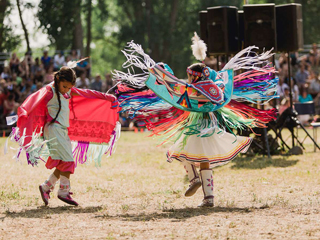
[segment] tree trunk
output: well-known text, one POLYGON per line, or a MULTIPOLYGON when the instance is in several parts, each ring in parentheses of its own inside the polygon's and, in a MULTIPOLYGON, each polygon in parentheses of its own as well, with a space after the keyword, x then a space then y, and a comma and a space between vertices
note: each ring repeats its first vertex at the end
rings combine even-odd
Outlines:
POLYGON ((28 32, 25 25, 23 20, 22 15, 20 4, 20 0, 16 0, 17 5, 20 19, 24 33, 27 45, 27 51, 30 52, 31 50, 29 40, 28 32))
POLYGON ((72 49, 79 49, 80 51, 80 53, 83 57, 83 32, 81 20, 81 1, 77 0, 78 1, 73 1, 75 2, 74 7, 74 20, 75 26, 74 24, 73 40, 72 49))
POLYGON ((86 52, 86 56, 90 57, 90 46, 92 37, 91 32, 91 23, 92 7, 92 0, 86 0, 88 1, 87 6, 87 12, 88 10, 87 15, 87 41, 86 52))
POLYGON ((179 0, 173 0, 172 3, 171 11, 170 15, 171 25, 169 31, 168 37, 164 39, 163 46, 164 51, 163 52, 163 56, 162 56, 165 62, 169 62, 171 58, 171 52, 169 49, 170 45, 172 41, 172 37, 175 30, 177 17, 178 11, 179 0))
POLYGON ((152 45, 151 34, 151 4, 150 0, 147 0, 146 3, 146 15, 147 27, 146 25, 147 29, 147 46, 149 50, 150 52, 152 48, 151 43, 152 45))
POLYGON ((8 1, 6 0, 0 0, 0 52, 3 52, 4 48, 3 50, 3 45, 4 35, 3 37, 4 31, 4 25, 3 25, 5 14, 6 9, 8 5, 8 1))

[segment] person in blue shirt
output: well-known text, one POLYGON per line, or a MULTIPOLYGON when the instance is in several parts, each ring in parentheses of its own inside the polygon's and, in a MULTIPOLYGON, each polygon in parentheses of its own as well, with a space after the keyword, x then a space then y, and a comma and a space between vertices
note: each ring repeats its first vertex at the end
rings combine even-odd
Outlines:
POLYGON ((51 63, 51 58, 52 57, 48 56, 48 51, 46 50, 43 51, 43 56, 41 57, 41 61, 46 71, 48 71, 49 68, 51 63))
POLYGON ((305 103, 308 102, 313 101, 313 100, 312 96, 308 93, 306 88, 303 87, 301 90, 301 95, 299 95, 299 99, 297 100, 301 103, 305 103))

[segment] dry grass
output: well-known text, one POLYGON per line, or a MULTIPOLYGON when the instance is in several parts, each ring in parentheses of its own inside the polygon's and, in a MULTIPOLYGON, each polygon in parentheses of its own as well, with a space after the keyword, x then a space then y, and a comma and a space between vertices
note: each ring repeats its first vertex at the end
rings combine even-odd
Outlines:
MULTIPOLYGON (((180 164, 175 162, 170 164, 165 161, 165 147, 156 147, 156 140, 144 137, 148 134, 124 132, 121 137, 116 153, 112 158, 104 159, 102 167, 97 170, 92 164, 78 167, 71 181, 75 199, 80 203, 80 207, 68 207, 57 198, 55 190, 48 207, 44 207, 38 191, 38 185, 44 181, 50 173, 43 165, 33 168, 27 165, 23 156, 22 163, 16 163, 11 154, 0 157, 0 239, 149 239, 320 239, 320 160, 317 153, 313 153, 313 145, 307 142, 308 152, 301 156, 274 156, 270 159, 260 156, 250 158, 240 157, 231 163, 214 171, 215 187, 215 207, 211 209, 199 209, 195 206, 201 202, 203 196, 200 191, 191 198, 185 198, 183 194, 187 186, 184 169, 180 164)), ((1 152, 5 140, 1 139, 1 152)))

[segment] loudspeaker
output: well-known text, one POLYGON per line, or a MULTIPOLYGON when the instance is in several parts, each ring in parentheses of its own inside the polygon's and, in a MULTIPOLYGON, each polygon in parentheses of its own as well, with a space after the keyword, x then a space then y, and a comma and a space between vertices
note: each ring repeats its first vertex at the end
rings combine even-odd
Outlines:
POLYGON ((254 45, 258 47, 261 52, 264 48, 268 50, 272 48, 277 49, 276 37, 275 8, 275 4, 257 4, 253 5, 249 4, 243 6, 244 12, 244 43, 246 47, 254 45))
POLYGON ((209 54, 225 54, 238 52, 239 48, 238 39, 238 8, 231 6, 222 6, 220 7, 213 7, 207 8, 207 19, 208 41, 208 50, 209 54))
POLYGON ((201 11, 199 12, 200 26, 200 37, 208 46, 208 38, 207 21, 207 11, 201 11))
POLYGON ((284 5, 280 5, 276 6, 276 17, 277 39, 277 51, 297 51, 303 48, 303 27, 302 12, 302 8, 301 4, 286 4, 284 5))

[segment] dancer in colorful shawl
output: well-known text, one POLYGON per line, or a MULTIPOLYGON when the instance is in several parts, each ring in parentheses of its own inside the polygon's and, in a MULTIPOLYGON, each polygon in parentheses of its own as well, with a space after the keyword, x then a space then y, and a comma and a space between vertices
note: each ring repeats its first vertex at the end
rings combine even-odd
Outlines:
MULTIPOLYGON (((149 130, 153 131, 152 135, 161 136, 163 143, 170 142, 174 143, 167 153, 169 163, 174 159, 182 162, 186 170, 190 181, 190 185, 184 196, 192 196, 202 184, 204 198, 199 207, 210 207, 214 205, 212 168, 226 164, 236 157, 241 152, 246 152, 253 140, 249 137, 236 136, 231 129, 238 129, 262 127, 271 120, 275 119, 276 113, 274 109, 268 111, 256 109, 245 104, 243 102, 255 103, 276 97, 277 78, 274 78, 274 68, 269 65, 268 59, 272 56, 271 51, 266 52, 259 55, 254 52, 255 47, 246 48, 234 56, 221 71, 217 72, 211 69, 202 63, 193 64, 187 68, 188 81, 176 78, 171 70, 166 64, 160 63, 156 64, 143 50, 140 45, 130 42, 128 46, 123 52, 128 60, 123 65, 126 69, 133 66, 140 68, 144 73, 138 74, 125 73, 120 71, 114 71, 114 79, 118 81, 117 89, 118 99, 123 111, 128 111, 135 119, 144 121, 149 130), (235 76, 241 69, 246 71, 235 76), (197 171, 196 167, 200 167, 200 175, 197 171)), ((206 44, 195 34, 192 47, 194 56, 201 61, 206 57, 206 44)))
POLYGON ((54 83, 46 86, 30 96, 25 101, 18 110, 18 118, 17 127, 13 129, 10 137, 19 143, 20 147, 17 154, 17 158, 19 157, 21 150, 25 150, 27 154, 28 163, 34 166, 41 160, 48 157, 45 167, 49 169, 55 169, 46 181, 39 186, 40 194, 46 206, 50 198, 50 194, 60 177, 60 187, 58 191, 58 198, 64 202, 76 206, 79 204, 71 197, 70 186, 70 174, 74 173, 77 162, 83 163, 90 159, 95 161, 99 165, 101 160, 101 156, 109 151, 111 156, 112 148, 119 135, 120 127, 117 111, 118 111, 116 98, 114 96, 95 91, 74 88, 76 77, 75 73, 72 68, 76 64, 72 63, 70 67, 62 67, 58 72, 54 73, 54 83))

